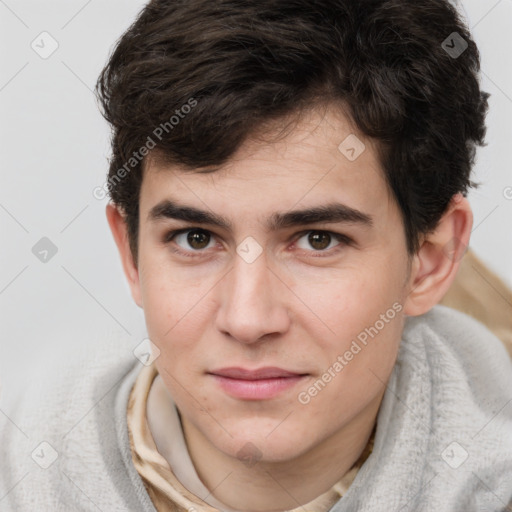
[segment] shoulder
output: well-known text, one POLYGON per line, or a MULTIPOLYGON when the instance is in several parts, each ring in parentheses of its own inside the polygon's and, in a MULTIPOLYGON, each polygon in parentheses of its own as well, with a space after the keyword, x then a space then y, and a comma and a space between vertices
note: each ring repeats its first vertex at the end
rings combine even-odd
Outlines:
POLYGON ((441 511, 462 510, 474 512, 478 510, 497 511, 496 497, 505 505, 512 497, 512 363, 504 346, 484 325, 465 314, 444 306, 436 306, 427 313, 417 317, 406 317, 399 353, 379 411, 374 450, 355 481, 360 489, 365 489, 364 500, 378 507, 384 493, 407 505, 404 510, 436 510, 441 511))
POLYGON ((512 361, 503 343, 484 325, 470 316, 445 306, 437 306, 421 317, 407 318, 402 340, 404 348, 400 356, 401 364, 407 377, 403 382, 413 382, 412 374, 416 375, 421 383, 421 394, 428 397, 430 403, 432 432, 446 432, 465 440, 468 452, 470 448, 480 455, 474 460, 485 465, 485 459, 506 461, 508 476, 512 477, 512 361))
POLYGON ((65 434, 72 426, 89 412, 87 406, 98 403, 119 384, 122 378, 138 362, 133 353, 129 341, 113 338, 104 343, 93 340, 83 343, 74 340, 72 349, 58 355, 52 354, 42 360, 31 360, 23 370, 25 377, 22 386, 17 389, 10 389, 11 400, 10 413, 17 417, 25 429, 48 433, 65 434))
POLYGON ((76 349, 52 361, 39 362, 26 372, 31 375, 28 383, 19 390, 0 422, 0 431, 3 441, 0 445, 0 497, 8 493, 2 504, 8 510, 15 510, 30 503, 40 503, 55 510, 64 510, 63 506, 69 502, 70 509, 89 510, 86 496, 97 496, 99 491, 112 496, 112 510, 116 510, 116 489, 110 478, 125 468, 118 444, 118 422, 115 413, 121 389, 130 387, 142 366, 134 355, 130 340, 113 338, 102 344, 92 341, 87 344, 76 345, 76 349), (72 501, 78 497, 85 508, 76 508, 72 501))
POLYGON ((433 358, 443 358, 446 364, 452 363, 457 365, 472 381, 473 387, 488 387, 494 384, 508 385, 508 390, 512 393, 512 361, 503 343, 482 323, 470 316, 452 308, 441 305, 437 305, 427 313, 418 317, 406 317, 403 337, 411 343, 422 338, 425 352, 433 358))

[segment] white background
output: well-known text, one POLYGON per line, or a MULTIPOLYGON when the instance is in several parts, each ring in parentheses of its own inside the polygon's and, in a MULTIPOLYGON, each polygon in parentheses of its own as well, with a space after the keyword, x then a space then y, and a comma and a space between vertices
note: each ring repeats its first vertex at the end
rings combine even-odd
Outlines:
MULTIPOLYGON (((8 398, 9 388, 29 377, 34 368, 43 366, 59 355, 64 365, 66 356, 84 344, 99 352, 112 337, 126 339, 127 350, 131 350, 146 336, 143 313, 132 301, 105 217, 106 200, 96 200, 92 194, 93 188, 104 183, 109 152, 109 128, 99 113, 92 91, 97 77, 115 41, 134 19, 145 2, 132 0, 50 1, 0 1, 0 144, 1 152, 0 225, 1 233, 0 262, 0 409, 8 398), (31 47, 31 42, 43 31, 48 31, 60 46, 48 59, 42 59, 31 47), (30 250, 45 235, 57 246, 58 253, 47 263, 40 262, 30 250)), ((482 57, 482 88, 491 93, 487 140, 488 146, 479 150, 475 178, 484 184, 469 196, 475 218, 471 246, 490 268, 512 286, 512 200, 505 198, 504 191, 512 185, 512 0, 466 0, 462 5, 482 57)))

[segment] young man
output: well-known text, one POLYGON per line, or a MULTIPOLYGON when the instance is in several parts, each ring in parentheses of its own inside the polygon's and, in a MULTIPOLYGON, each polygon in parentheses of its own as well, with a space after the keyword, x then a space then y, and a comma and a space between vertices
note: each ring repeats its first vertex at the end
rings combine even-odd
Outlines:
POLYGON ((18 483, 22 471, 15 457, 29 452, 27 445, 5 451, 13 472, 3 480, 14 486, 0 504, 11 510, 45 510, 302 511, 501 511, 512 501, 512 365, 501 342, 485 327, 468 316, 438 305, 453 281, 470 237, 473 217, 466 196, 476 145, 483 145, 488 95, 480 90, 478 49, 454 8, 445 0, 348 0, 235 2, 231 0, 151 1, 119 41, 98 82, 99 98, 113 130, 107 217, 135 303, 144 310, 151 353, 120 346, 80 370, 77 383, 63 375, 47 393, 46 415, 32 412, 31 422, 43 421, 39 436, 46 441, 32 457, 49 461, 28 487, 18 483), (62 416, 48 423, 48 409, 62 416))

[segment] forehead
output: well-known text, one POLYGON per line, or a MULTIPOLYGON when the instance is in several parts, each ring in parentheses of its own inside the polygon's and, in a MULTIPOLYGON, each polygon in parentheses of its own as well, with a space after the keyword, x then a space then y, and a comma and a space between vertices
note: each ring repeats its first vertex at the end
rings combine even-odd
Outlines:
POLYGON ((221 165, 192 169, 177 165, 167 164, 161 159, 151 158, 146 162, 141 192, 141 214, 146 221, 152 209, 165 198, 178 198, 203 209, 221 209, 227 216, 230 212, 235 215, 240 209, 249 210, 254 216, 269 214, 300 206, 309 207, 338 203, 342 203, 354 210, 368 210, 371 205, 377 215, 379 208, 389 208, 390 194, 378 157, 375 142, 357 132, 347 117, 338 109, 311 109, 292 122, 288 119, 278 120, 266 125, 242 144, 229 160, 221 165))

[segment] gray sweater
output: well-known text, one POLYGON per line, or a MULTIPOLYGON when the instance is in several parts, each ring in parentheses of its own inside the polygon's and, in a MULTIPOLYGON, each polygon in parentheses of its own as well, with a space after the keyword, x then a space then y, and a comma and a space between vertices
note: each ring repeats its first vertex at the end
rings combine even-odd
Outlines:
MULTIPOLYGON (((436 306, 424 316, 407 318, 396 365, 389 381, 378 416, 374 450, 360 470, 346 495, 332 508, 332 512, 433 512, 484 512, 504 511, 512 498, 512 363, 502 343, 481 324, 466 315, 442 306, 436 306)), ((106 346, 103 353, 84 350, 77 352, 77 358, 47 370, 20 394, 15 406, 0 415, 0 511, 104 511, 156 511, 132 462, 126 422, 126 408, 130 390, 142 366, 125 343, 118 341, 106 346)))

